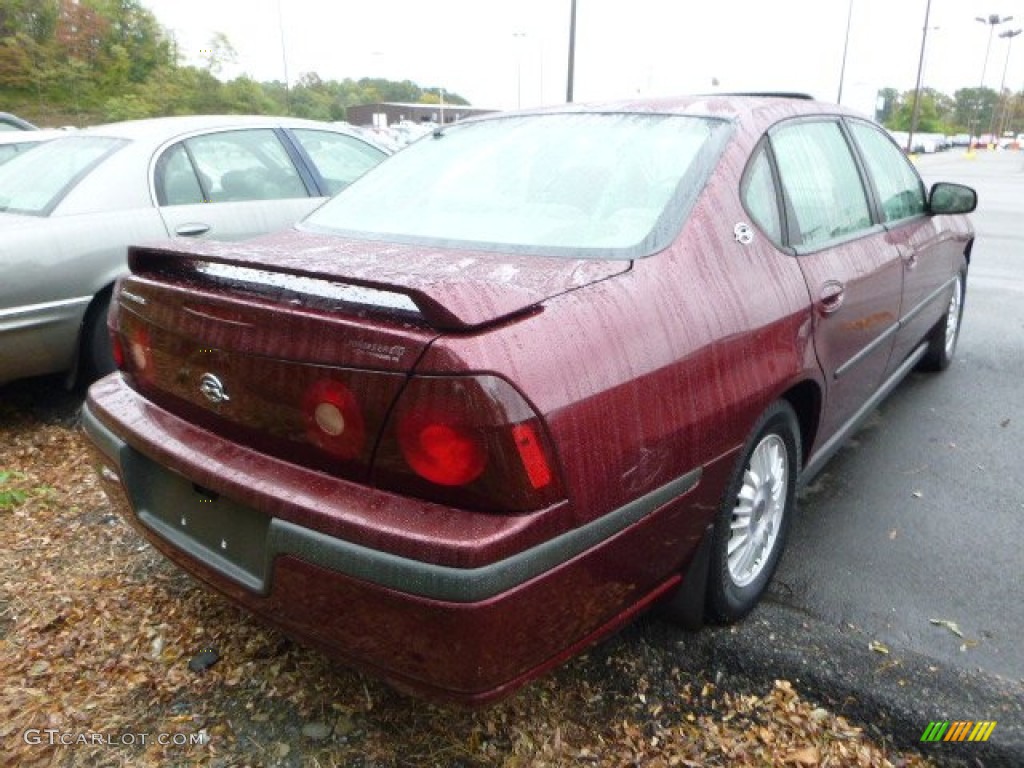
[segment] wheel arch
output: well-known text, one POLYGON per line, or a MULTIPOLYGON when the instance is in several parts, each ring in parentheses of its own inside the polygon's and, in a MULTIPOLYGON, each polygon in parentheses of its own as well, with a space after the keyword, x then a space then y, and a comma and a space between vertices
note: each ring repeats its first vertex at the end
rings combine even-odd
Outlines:
POLYGON ((804 380, 792 386, 778 398, 787 401, 795 412, 799 423, 801 443, 801 462, 805 465, 810 455, 819 427, 822 407, 822 393, 819 384, 812 380, 804 380))
POLYGON ((75 348, 75 357, 72 365, 68 372, 65 384, 68 389, 72 388, 81 383, 86 356, 86 346, 89 342, 89 330, 96 319, 97 315, 112 295, 115 281, 111 280, 97 291, 93 296, 84 313, 78 329, 78 336, 75 348))

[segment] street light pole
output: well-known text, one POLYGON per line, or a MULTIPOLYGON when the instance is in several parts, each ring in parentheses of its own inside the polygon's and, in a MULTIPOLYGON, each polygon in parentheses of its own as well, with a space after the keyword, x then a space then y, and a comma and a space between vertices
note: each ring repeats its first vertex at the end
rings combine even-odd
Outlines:
POLYGON ((568 65, 567 86, 567 91, 566 100, 568 104, 573 102, 574 71, 575 49, 576 25, 576 0, 571 0, 570 30, 569 35, 568 65))
POLYGON ((927 1, 919 59, 919 64, 913 102, 911 123, 907 141, 906 152, 911 154, 913 137, 917 127, 920 108, 920 94, 922 85, 923 73, 923 68, 926 46, 927 35, 929 23, 931 0, 927 1))
POLYGON ((841 68, 838 91, 836 103, 841 104, 842 99, 846 65, 851 26, 853 7, 853 0, 849 0, 848 9, 848 13, 844 43, 841 68))
MULTIPOLYGON (((1021 34, 1023 29, 1018 29, 1014 30, 1007 30, 999 34, 999 37, 1007 39, 1007 49, 999 92, 999 104, 1002 105, 1004 96, 1006 77, 1010 58, 1011 46, 1013 38, 1021 34)), ((1000 136, 1005 128, 1005 108, 999 109, 1003 114, 1004 119, 999 129, 1000 136)), ((990 133, 995 133, 996 127, 996 115, 994 110, 990 133)))
POLYGON ((513 36, 517 41, 517 109, 521 109, 522 93, 522 41, 527 36, 525 32, 520 31, 518 32, 513 32, 513 36))
POLYGON ((1013 20, 1012 16, 1001 17, 999 14, 990 14, 987 18, 978 16, 975 20, 989 26, 989 34, 988 39, 979 88, 979 111, 980 113, 982 92, 984 85, 993 34, 995 26, 1013 20))

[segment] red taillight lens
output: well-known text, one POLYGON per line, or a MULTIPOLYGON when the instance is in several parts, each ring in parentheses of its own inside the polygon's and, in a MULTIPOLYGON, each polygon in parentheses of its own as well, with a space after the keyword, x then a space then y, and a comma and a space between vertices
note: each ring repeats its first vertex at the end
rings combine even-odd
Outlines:
POLYGON ((154 373, 153 352, 148 328, 140 324, 128 313, 122 313, 120 319, 120 333, 114 335, 114 353, 118 368, 141 379, 151 379, 154 373))
POLYGON ((487 463, 487 449, 485 441, 477 429, 457 422, 458 416, 451 413, 409 413, 398 423, 398 440, 401 451, 407 463, 419 475, 429 481, 444 486, 463 486, 475 480, 483 473, 487 463))
POLYGON ((374 465, 374 480, 378 486, 466 509, 509 513, 531 511, 551 505, 563 498, 549 441, 535 412, 513 386, 493 375, 441 377, 414 376, 403 390, 382 437, 374 465))
POLYGON ((332 455, 345 460, 351 460, 361 455, 366 441, 366 429, 363 415, 355 396, 347 386, 336 380, 320 380, 310 386, 303 399, 303 410, 306 421, 306 434, 309 441, 332 455))

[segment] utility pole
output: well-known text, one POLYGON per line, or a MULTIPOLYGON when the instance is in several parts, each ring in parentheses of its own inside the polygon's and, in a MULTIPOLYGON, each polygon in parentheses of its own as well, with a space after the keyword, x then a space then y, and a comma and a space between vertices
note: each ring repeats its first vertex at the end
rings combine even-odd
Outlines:
POLYGON ((839 84, 837 99, 837 104, 841 104, 842 99, 846 65, 851 26, 853 6, 853 0, 849 0, 848 9, 848 14, 844 44, 839 84))
POLYGON ((569 37, 568 64, 567 91, 566 100, 568 104, 573 102, 574 69, 575 49, 576 23, 576 0, 571 0, 570 32, 569 37))
POLYGON ((920 93, 922 85, 923 71, 923 67, 929 23, 931 0, 927 0, 926 11, 922 36, 916 85, 913 102, 911 123, 907 141, 906 152, 911 154, 913 135, 917 128, 920 108, 920 93))

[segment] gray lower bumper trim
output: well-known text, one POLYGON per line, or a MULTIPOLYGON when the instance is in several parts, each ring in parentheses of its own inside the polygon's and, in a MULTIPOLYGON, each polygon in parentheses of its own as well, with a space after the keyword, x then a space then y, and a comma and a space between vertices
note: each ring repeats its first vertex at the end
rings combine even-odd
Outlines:
MULTIPOLYGON (((269 594, 273 560, 280 555, 290 555, 333 571, 402 592, 432 599, 466 603, 484 600, 512 589, 552 569, 621 532, 667 503, 693 489, 699 482, 702 471, 698 468, 600 518, 543 543, 498 562, 477 568, 463 569, 427 563, 369 548, 320 533, 280 519, 271 519, 266 539, 264 577, 255 581, 250 578, 240 579, 237 574, 207 557, 208 550, 202 546, 192 547, 179 536, 172 542, 226 577, 260 593, 269 594)), ((82 408, 82 424, 87 434, 118 469, 124 483, 130 488, 133 479, 124 476, 125 466, 133 463, 122 460, 127 452, 138 453, 96 419, 86 406, 82 408)))

